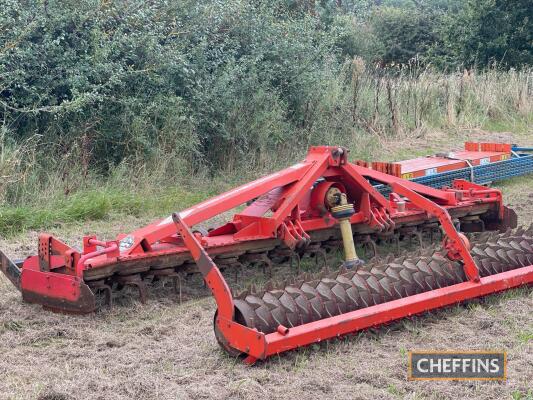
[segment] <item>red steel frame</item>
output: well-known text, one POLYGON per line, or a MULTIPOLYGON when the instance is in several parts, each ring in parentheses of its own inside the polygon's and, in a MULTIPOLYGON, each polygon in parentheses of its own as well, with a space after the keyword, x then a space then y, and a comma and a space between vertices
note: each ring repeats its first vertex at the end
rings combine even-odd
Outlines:
MULTIPOLYGON (((173 217, 176 228, 190 250, 201 272, 217 303, 218 310, 215 322, 229 345, 247 355, 244 361, 250 364, 269 356, 310 344, 337 337, 413 315, 452 304, 527 284, 533 283, 533 265, 486 277, 480 279, 477 268, 468 252, 464 260, 471 260, 465 263, 465 271, 470 280, 465 282, 354 311, 291 328, 279 326, 276 333, 265 334, 249 328, 234 321, 234 307, 232 294, 220 271, 179 215, 175 213, 173 217)), ((445 223, 443 227, 448 235, 453 238, 452 245, 463 255, 465 246, 452 225, 445 223)), ((442 213, 434 209, 441 217, 441 221, 450 220, 446 212, 442 213)))
MULTIPOLYGON (((241 186, 182 211, 178 215, 182 225, 189 227, 248 202, 252 204, 234 216, 232 221, 213 230, 206 236, 197 235, 201 245, 209 254, 222 253, 229 247, 255 243, 261 248, 261 241, 270 240, 293 249, 308 244, 311 233, 335 227, 337 222, 324 207, 323 199, 326 192, 333 184, 345 191, 355 206, 355 213, 350 220, 355 229, 361 229, 366 232, 389 232, 397 225, 427 221, 429 213, 441 221, 449 237, 447 245, 451 255, 465 259, 467 276, 475 281, 477 272, 463 240, 454 230, 447 213, 459 212, 463 213, 492 211, 498 221, 505 221, 509 216, 498 190, 489 189, 464 181, 456 181, 453 189, 439 190, 349 163, 347 159, 347 150, 339 147, 318 146, 311 147, 305 160, 286 169, 241 186), (371 179, 390 185, 395 193, 387 200, 366 179, 371 179), (410 200, 402 210, 397 206, 402 199, 398 196, 405 196, 410 200)), ((102 242, 92 236, 84 238, 82 252, 69 247, 50 235, 39 235, 39 255, 26 258, 21 268, 1 254, 1 269, 22 291, 25 300, 65 311, 90 312, 95 308, 94 296, 85 282, 86 275, 105 268, 127 269, 130 265, 142 263, 151 264, 166 257, 172 261, 176 257, 194 255, 194 243, 187 243, 183 234, 177 234, 175 221, 170 217, 153 223, 128 235, 119 235, 115 241, 102 242)))
MULTIPOLYGON (((237 241, 278 238, 282 239, 288 246, 294 248, 297 243, 288 233, 298 236, 301 232, 327 228, 335 225, 334 219, 316 218, 302 219, 297 212, 300 204, 309 193, 309 189, 321 177, 339 177, 347 183, 347 189, 352 191, 350 198, 361 199, 360 208, 351 219, 352 224, 365 223, 372 227, 385 229, 394 204, 383 197, 365 178, 370 178, 389 184, 399 181, 407 188, 446 206, 456 206, 459 202, 455 191, 436 189, 348 163, 346 149, 324 147, 312 147, 304 161, 279 172, 262 178, 200 203, 179 213, 184 222, 190 227, 268 193, 268 197, 259 206, 255 203, 236 215, 231 223, 209 234, 211 238, 225 230, 234 232, 233 239, 237 241), (277 208, 269 218, 262 215, 275 204, 277 208)), ((145 253, 153 244, 172 237, 176 232, 172 220, 169 216, 167 219, 153 223, 130 234, 134 244, 125 251, 121 252, 121 256, 145 253)), ((498 190, 490 190, 490 196, 478 195, 476 191, 470 191, 470 195, 475 198, 475 204, 492 203, 502 198, 498 190)), ((486 188, 479 186, 472 186, 477 190, 486 188)), ((504 206, 500 204, 500 214, 504 206)))

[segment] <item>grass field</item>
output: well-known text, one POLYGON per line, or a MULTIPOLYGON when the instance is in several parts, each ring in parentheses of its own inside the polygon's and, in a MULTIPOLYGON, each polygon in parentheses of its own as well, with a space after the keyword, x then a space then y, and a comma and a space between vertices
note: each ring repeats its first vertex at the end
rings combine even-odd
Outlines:
MULTIPOLYGON (((115 308, 87 316, 64 316, 43 311, 40 307, 22 303, 20 296, 4 277, 0 277, 0 398, 53 400, 76 399, 223 399, 230 398, 257 399, 314 398, 363 399, 533 399, 533 291, 522 288, 391 325, 376 331, 363 333, 284 354, 249 368, 224 354, 217 345, 212 332, 214 301, 210 298, 186 293, 187 301, 179 303, 168 286, 152 290, 147 305, 138 304, 135 293, 129 292, 117 300, 115 308), (505 349, 508 353, 508 382, 407 382, 407 351, 415 349, 505 349)), ((110 202, 106 214, 79 218, 79 214, 56 210, 44 226, 70 244, 78 244, 83 234, 94 233, 111 239, 117 233, 134 229, 149 221, 159 209, 153 206, 146 212, 134 202, 130 212, 118 202, 110 202)), ((461 136, 451 137, 437 133, 406 143, 401 150, 403 156, 419 152, 449 149, 464 139, 513 141, 533 145, 533 136, 471 131, 461 136)), ((521 225, 533 224, 533 177, 523 177, 501 184, 505 200, 518 212, 521 225)), ((0 240, 0 247, 15 258, 36 252, 37 229, 29 224, 24 232, 0 240)), ((398 155, 397 145, 384 143, 383 158, 392 158, 398 155)), ((180 198, 180 205, 195 201, 206 193, 180 198)), ((172 195, 170 191, 164 207, 171 208, 172 195)), ((152 204, 155 197, 139 200, 152 204)))

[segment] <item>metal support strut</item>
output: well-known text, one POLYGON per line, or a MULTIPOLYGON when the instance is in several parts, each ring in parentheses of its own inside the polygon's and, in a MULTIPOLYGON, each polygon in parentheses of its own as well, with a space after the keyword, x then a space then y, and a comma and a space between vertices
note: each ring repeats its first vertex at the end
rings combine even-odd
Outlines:
POLYGON ((409 189, 398 182, 393 182, 391 186, 394 192, 407 198, 417 206, 438 218, 445 233, 444 246, 448 251, 448 257, 453 260, 460 260, 463 262, 465 275, 473 282, 479 282, 480 278, 478 269, 469 251, 470 245, 466 236, 458 232, 455 228, 452 219, 446 210, 430 200, 409 189))

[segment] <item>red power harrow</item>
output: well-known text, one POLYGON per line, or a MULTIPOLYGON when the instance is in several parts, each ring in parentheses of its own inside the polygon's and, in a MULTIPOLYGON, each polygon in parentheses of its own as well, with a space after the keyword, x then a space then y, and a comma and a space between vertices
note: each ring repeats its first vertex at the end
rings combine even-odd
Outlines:
POLYGON ((150 277, 175 277, 199 271, 216 300, 215 335, 221 346, 231 354, 245 354, 247 363, 301 346, 346 334, 440 307, 533 282, 533 230, 516 229, 516 214, 504 206, 500 191, 459 180, 452 187, 438 190, 349 163, 346 148, 311 147, 305 160, 286 169, 241 186, 128 234, 122 234, 112 241, 101 241, 92 236, 84 238, 82 252, 70 247, 50 235, 40 234, 38 254, 14 263, 1 252, 1 270, 21 292, 24 300, 61 312, 89 313, 96 309, 95 293, 102 291, 111 304, 113 286, 136 285, 143 301, 146 297, 145 278, 150 277), (238 296, 233 295, 220 270, 231 267, 298 260, 306 254, 326 259, 326 251, 344 246, 345 261, 337 272, 315 276, 304 275, 280 286, 259 292, 247 291, 238 296), (401 239, 414 237, 420 241, 441 233, 444 238, 440 249, 427 249, 418 254, 364 264, 357 255, 354 244, 363 244, 376 254, 376 241, 389 243, 398 250, 401 239), (245 208, 229 222, 209 231, 192 231, 191 227, 244 204, 245 208), (387 199, 371 186, 376 182, 389 185, 391 192, 387 199), (459 232, 505 231, 475 234, 472 243, 459 232))

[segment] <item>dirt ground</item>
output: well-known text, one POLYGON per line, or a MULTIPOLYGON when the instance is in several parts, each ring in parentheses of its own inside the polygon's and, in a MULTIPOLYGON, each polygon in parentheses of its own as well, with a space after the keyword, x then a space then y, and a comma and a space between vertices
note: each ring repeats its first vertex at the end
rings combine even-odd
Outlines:
MULTIPOLYGON (((139 305, 133 292, 123 297, 111 311, 106 309, 90 316, 67 316, 49 313, 37 306, 22 303, 20 296, 4 277, 0 277, 0 399, 212 399, 240 398, 249 399, 281 399, 290 398, 313 399, 503 399, 532 399, 533 392, 533 291, 526 287, 388 326, 375 332, 368 332, 294 351, 249 367, 223 353, 216 344, 212 329, 214 302, 208 297, 191 299, 180 304, 169 288, 160 288, 162 293, 152 293, 146 305, 139 305), (407 382, 407 351, 416 349, 462 350, 485 349, 505 349, 508 353, 508 380, 504 382, 407 382)), ((109 238, 121 231, 129 231, 148 221, 130 218, 118 221, 55 228, 52 232, 74 244, 79 243, 82 234, 97 233, 109 238)), ((515 179, 502 185, 507 203, 513 204, 523 225, 533 223, 533 177, 515 179)), ((27 256, 35 251, 36 231, 22 237, 0 241, 1 248, 14 257, 27 256)))

